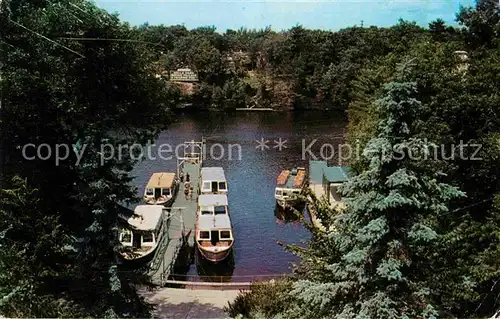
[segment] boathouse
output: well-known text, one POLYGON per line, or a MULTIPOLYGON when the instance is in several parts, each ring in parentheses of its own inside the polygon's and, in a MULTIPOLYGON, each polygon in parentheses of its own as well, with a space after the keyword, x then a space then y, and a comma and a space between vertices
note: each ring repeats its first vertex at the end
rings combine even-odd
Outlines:
POLYGON ((309 170, 309 186, 311 190, 317 198, 325 197, 332 206, 338 204, 342 203, 342 199, 338 187, 348 180, 351 175, 350 169, 346 166, 328 166, 327 161, 310 161, 309 170))

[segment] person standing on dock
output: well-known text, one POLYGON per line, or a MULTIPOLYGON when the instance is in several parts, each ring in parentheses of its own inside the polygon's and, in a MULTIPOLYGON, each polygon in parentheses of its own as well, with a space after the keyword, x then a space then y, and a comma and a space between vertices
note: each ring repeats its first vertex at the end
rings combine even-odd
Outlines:
POLYGON ((186 182, 190 182, 190 176, 188 172, 186 175, 186 182))
POLYGON ((184 182, 184 175, 182 170, 180 170, 179 174, 179 178, 181 183, 184 182))
POLYGON ((190 191, 190 183, 188 179, 189 174, 187 174, 186 178, 186 182, 184 184, 184 192, 186 200, 189 199, 190 191))

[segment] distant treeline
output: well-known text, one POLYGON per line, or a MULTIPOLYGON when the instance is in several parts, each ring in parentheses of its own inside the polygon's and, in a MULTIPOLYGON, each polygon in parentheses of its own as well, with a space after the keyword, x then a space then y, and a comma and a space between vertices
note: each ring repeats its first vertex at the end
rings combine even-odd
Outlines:
POLYGON ((390 56, 397 59, 410 53, 421 43, 436 42, 445 42, 449 44, 449 53, 464 48, 464 40, 468 34, 461 28, 447 26, 442 19, 438 19, 425 28, 411 22, 401 20, 397 25, 387 28, 354 26, 337 31, 310 30, 298 25, 288 30, 277 32, 268 27, 260 30, 250 30, 242 28, 238 30, 227 30, 224 34, 217 33, 215 27, 204 27, 188 30, 183 26, 152 26, 146 24, 138 28, 142 39, 156 44, 151 53, 158 73, 184 67, 188 67, 198 73, 200 81, 186 94, 186 90, 177 91, 183 101, 193 102, 199 107, 222 108, 253 107, 271 107, 276 109, 333 108, 346 110, 356 92, 352 85, 353 80, 380 60, 390 56))

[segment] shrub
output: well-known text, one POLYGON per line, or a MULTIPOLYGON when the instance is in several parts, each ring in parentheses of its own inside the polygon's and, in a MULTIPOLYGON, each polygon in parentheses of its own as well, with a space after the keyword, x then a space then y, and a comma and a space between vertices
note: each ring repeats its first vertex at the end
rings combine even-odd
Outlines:
POLYGON ((256 314, 264 315, 265 318, 271 318, 277 315, 277 314, 285 312, 287 306, 290 302, 291 297, 289 294, 292 288, 292 281, 288 279, 284 279, 285 280, 272 281, 261 283, 253 283, 251 286, 249 291, 242 291, 233 302, 228 302, 228 306, 224 307, 224 309, 231 317, 248 318, 255 318, 256 314))

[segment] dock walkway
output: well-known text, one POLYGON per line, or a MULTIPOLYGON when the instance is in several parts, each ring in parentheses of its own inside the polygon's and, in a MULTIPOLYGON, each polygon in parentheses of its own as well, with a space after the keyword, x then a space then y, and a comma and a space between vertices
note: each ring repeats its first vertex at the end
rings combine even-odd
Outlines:
POLYGON ((199 192, 200 175, 202 163, 201 151, 195 158, 188 157, 180 159, 179 169, 183 170, 184 182, 189 174, 191 191, 189 196, 185 196, 185 186, 183 182, 180 183, 177 195, 169 211, 168 217, 164 219, 165 224, 164 229, 165 233, 160 242, 153 258, 150 264, 150 269, 148 274, 153 284, 161 286, 164 286, 173 268, 180 250, 187 243, 190 248, 194 247, 194 239, 198 196, 199 192))

